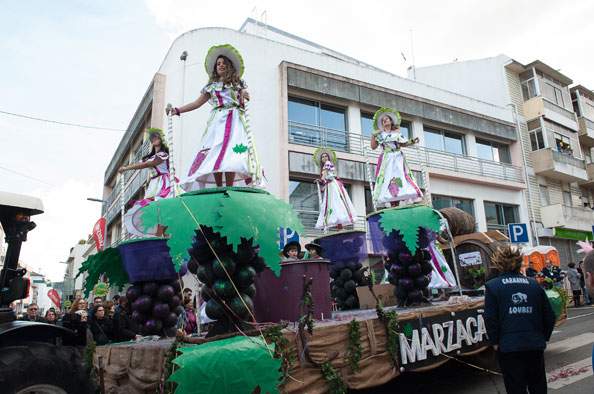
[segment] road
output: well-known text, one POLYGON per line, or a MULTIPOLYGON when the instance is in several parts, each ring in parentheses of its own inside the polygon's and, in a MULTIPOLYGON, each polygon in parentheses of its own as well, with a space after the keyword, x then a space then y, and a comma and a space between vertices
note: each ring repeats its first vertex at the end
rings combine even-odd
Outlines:
MULTIPOLYGON (((556 328, 545 352, 545 364, 547 371, 549 394, 594 394, 594 378, 592 370, 592 350, 594 343, 594 306, 576 308, 570 307, 568 319, 564 324, 556 328), (567 378, 559 378, 560 373, 570 369, 581 372, 567 378)), ((381 394, 385 393, 412 394, 434 393, 445 394, 506 394, 502 377, 466 365, 452 360, 441 366, 429 371, 417 373, 405 373, 383 386, 362 390, 350 390, 348 394, 381 394)))

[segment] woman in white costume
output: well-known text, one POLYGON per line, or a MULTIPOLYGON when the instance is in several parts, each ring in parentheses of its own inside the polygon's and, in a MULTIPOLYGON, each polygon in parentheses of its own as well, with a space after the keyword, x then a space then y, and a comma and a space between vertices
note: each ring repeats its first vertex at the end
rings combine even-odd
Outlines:
POLYGON ((374 197, 375 206, 394 206, 414 203, 422 200, 422 193, 415 180, 401 148, 418 143, 418 138, 410 139, 405 138, 400 132, 399 127, 401 120, 400 115, 397 111, 390 108, 381 108, 374 114, 373 125, 377 133, 372 133, 371 142, 371 148, 375 150, 379 145, 383 149, 379 158, 376 173, 374 197))
POLYGON ((140 162, 126 167, 120 167, 118 171, 121 173, 131 170, 140 170, 146 168, 150 169, 149 181, 145 191, 144 199, 140 201, 130 201, 133 205, 124 216, 124 223, 128 231, 133 234, 140 237, 153 236, 162 236, 165 229, 159 225, 145 231, 140 219, 141 213, 139 210, 151 201, 163 198, 172 197, 172 191, 170 181, 169 149, 165 142, 165 137, 163 131, 159 129, 153 128, 146 132, 146 138, 152 144, 152 149, 150 153, 142 158, 140 162))
POLYGON ((175 115, 195 110, 207 102, 212 103, 212 110, 199 146, 187 168, 179 186, 187 192, 208 187, 223 187, 223 173, 225 178, 225 186, 264 186, 264 177, 253 140, 246 123, 244 101, 250 98, 245 81, 241 79, 244 69, 243 60, 237 50, 230 45, 212 46, 206 57, 205 66, 210 78, 207 85, 202 89, 201 94, 194 102, 178 108, 166 109, 168 115, 170 111, 175 115))
POLYGON ((337 158, 335 152, 329 148, 318 148, 314 154, 314 160, 316 164, 320 169, 321 178, 316 180, 319 184, 323 185, 322 194, 322 204, 315 229, 326 229, 330 227, 336 227, 341 230, 344 225, 348 225, 352 224, 356 221, 357 216, 352 203, 348 195, 345 190, 342 182, 338 176, 334 164, 337 158))

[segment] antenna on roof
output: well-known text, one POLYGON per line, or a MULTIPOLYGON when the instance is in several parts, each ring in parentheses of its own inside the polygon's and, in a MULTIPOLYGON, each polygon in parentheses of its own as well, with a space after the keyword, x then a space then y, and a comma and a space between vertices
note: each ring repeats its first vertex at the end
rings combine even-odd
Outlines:
POLYGON ((413 40, 413 36, 412 29, 410 29, 411 45, 412 64, 413 75, 413 79, 416 80, 416 71, 415 66, 414 51, 413 40))

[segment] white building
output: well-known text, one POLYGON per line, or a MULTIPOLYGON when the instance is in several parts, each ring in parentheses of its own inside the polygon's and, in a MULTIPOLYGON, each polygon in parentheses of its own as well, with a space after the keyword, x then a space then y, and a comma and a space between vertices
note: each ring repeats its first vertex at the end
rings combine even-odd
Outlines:
POLYGON ((522 135, 531 196, 529 209, 532 227, 536 228, 539 244, 556 246, 563 268, 570 261, 578 261, 584 258, 583 254, 578 254, 576 240, 592 239, 592 226, 594 222, 593 200, 594 184, 594 168, 591 149, 594 145, 594 93, 580 85, 569 88, 574 82, 554 68, 538 60, 524 65, 505 55, 495 57, 413 69, 409 69, 409 78, 480 99, 495 105, 517 108, 519 125, 522 135))
MULTIPOLYGON (((164 109, 167 102, 179 107, 196 99, 208 79, 204 66, 204 58, 210 46, 229 43, 239 50, 246 65, 244 76, 251 96, 249 107, 251 126, 268 183, 267 191, 289 202, 299 211, 309 237, 320 234, 313 229, 318 209, 317 193, 313 180, 320 176, 311 156, 319 145, 331 146, 338 154, 338 171, 352 199, 359 216, 355 228, 365 229, 365 214, 372 211, 364 153, 369 144, 373 113, 380 107, 393 107, 401 112, 403 131, 421 140, 419 148, 405 148, 405 153, 422 187, 429 189, 435 208, 455 205, 474 215, 478 230, 505 229, 508 222, 528 222, 525 193, 526 185, 522 157, 512 110, 501 102, 495 103, 403 78, 269 26, 265 28, 249 18, 238 31, 224 28, 205 28, 189 31, 175 40, 140 103, 106 173, 104 194, 107 225, 107 245, 122 239, 120 216, 121 210, 118 167, 137 161, 148 149, 143 132, 152 126, 168 130, 164 109), (185 51, 188 59, 179 60, 185 51)), ((202 108, 174 119, 174 163, 179 175, 187 166, 204 130, 210 109, 202 108)), ((141 198, 145 174, 125 172, 124 200, 141 198)), ((370 151, 370 162, 376 164, 378 152, 370 151)))

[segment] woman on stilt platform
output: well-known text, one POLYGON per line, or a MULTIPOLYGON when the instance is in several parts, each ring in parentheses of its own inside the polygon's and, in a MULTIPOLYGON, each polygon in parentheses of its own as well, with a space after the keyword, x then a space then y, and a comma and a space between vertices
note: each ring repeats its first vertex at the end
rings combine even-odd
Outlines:
POLYGON ((245 101, 250 99, 245 81, 240 79, 244 71, 243 60, 238 51, 230 45, 212 46, 206 57, 205 66, 210 78, 197 100, 180 108, 166 109, 167 114, 179 115, 199 108, 208 101, 212 104, 213 108, 200 144, 180 183, 181 188, 188 192, 209 187, 223 187, 223 173, 225 177, 225 186, 241 186, 252 185, 258 187, 265 187, 265 181, 251 133, 246 120, 245 101))
POLYGON ((318 229, 326 229, 330 227, 336 227, 341 230, 344 225, 349 225, 354 223, 357 218, 355 210, 342 182, 338 176, 334 165, 337 159, 335 153, 332 149, 323 147, 316 150, 314 154, 314 159, 316 164, 320 169, 320 173, 321 177, 315 181, 323 186, 322 191, 322 202, 318 219, 315 228, 318 229))
POLYGON ((133 205, 124 216, 124 223, 128 231, 133 234, 140 237, 155 236, 163 236, 164 228, 159 225, 144 232, 144 228, 141 223, 139 210, 151 201, 172 196, 172 191, 170 181, 169 149, 165 141, 165 136, 162 130, 153 128, 146 132, 146 138, 151 143, 152 149, 150 153, 142 158, 140 162, 135 164, 124 167, 120 167, 118 171, 120 174, 126 171, 133 170, 140 170, 146 168, 150 169, 149 181, 145 191, 144 199, 140 201, 130 201, 133 205))
POLYGON ((373 125, 377 133, 372 133, 371 142, 371 148, 375 150, 379 145, 383 149, 379 158, 375 178, 375 187, 373 199, 376 207, 406 205, 422 201, 422 193, 415 180, 401 148, 415 144, 419 142, 418 138, 410 139, 405 138, 400 132, 399 127, 401 120, 399 112, 390 108, 381 108, 374 114, 373 125))

